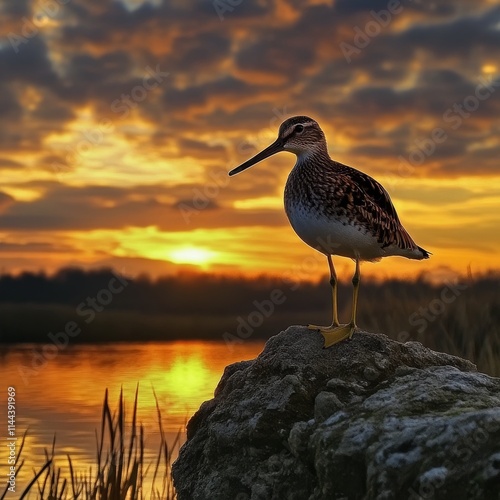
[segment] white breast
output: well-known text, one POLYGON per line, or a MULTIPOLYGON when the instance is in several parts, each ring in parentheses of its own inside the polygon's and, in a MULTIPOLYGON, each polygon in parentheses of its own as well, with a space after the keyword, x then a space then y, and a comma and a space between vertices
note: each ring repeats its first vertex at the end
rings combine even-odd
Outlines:
POLYGON ((364 260, 376 260, 387 254, 380 246, 375 237, 367 233, 360 227, 355 225, 345 217, 340 219, 326 217, 314 212, 311 208, 307 207, 300 203, 289 203, 286 207, 287 215, 292 226, 299 237, 310 246, 325 254, 336 255, 364 260))

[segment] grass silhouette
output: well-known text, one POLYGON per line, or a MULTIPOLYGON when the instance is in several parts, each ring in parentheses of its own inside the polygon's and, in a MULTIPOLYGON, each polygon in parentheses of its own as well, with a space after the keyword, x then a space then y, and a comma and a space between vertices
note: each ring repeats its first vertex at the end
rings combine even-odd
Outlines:
MULTIPOLYGON (((160 437, 157 456, 154 462, 147 464, 145 457, 145 431, 143 425, 137 419, 138 386, 137 385, 133 406, 132 416, 127 422, 123 390, 120 394, 117 409, 112 413, 109 403, 108 392, 106 388, 103 404, 100 429, 96 431, 96 451, 95 468, 90 467, 87 471, 75 471, 70 454, 66 455, 69 468, 69 477, 64 477, 61 469, 56 463, 56 436, 54 436, 50 452, 45 449, 45 461, 39 469, 34 471, 34 476, 20 495, 20 500, 34 496, 39 499, 62 500, 76 499, 85 500, 134 500, 153 499, 172 500, 176 498, 171 476, 171 463, 178 453, 183 433, 179 429, 172 444, 168 444, 162 422, 162 416, 157 397, 153 390, 157 411, 158 428, 160 437), (150 486, 146 492, 146 481, 151 478, 150 486)), ((16 460, 16 478, 26 463, 23 457, 28 430, 23 436, 16 460)), ((0 499, 9 498, 7 486, 0 499)))

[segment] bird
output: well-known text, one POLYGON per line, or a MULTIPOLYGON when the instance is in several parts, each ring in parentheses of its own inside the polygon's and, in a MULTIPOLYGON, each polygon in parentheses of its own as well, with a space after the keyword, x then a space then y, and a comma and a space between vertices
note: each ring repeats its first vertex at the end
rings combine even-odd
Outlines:
POLYGON ((293 230, 306 244, 327 256, 332 294, 332 323, 328 326, 308 325, 308 329, 320 331, 324 339, 324 349, 353 336, 357 327, 356 320, 360 279, 360 261, 376 262, 385 257, 398 256, 419 260, 430 258, 431 253, 417 245, 403 226, 389 195, 382 185, 366 173, 332 159, 329 154, 325 136, 317 121, 307 116, 294 116, 286 120, 280 125, 277 139, 265 149, 229 172, 229 176, 234 176, 266 158, 283 151, 296 154, 296 162, 289 175, 284 189, 284 208, 293 230), (340 324, 337 307, 337 292, 338 280, 332 256, 347 257, 354 261, 355 269, 352 281, 353 288, 351 318, 348 324, 340 324))

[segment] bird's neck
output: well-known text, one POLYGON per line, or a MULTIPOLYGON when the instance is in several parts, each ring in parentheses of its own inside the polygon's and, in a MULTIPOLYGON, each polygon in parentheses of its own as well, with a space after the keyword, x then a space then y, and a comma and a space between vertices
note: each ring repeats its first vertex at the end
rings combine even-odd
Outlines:
POLYGON ((302 151, 297 154, 297 158, 296 167, 302 170, 302 169, 310 171, 318 170, 323 169, 330 166, 334 163, 329 154, 326 145, 323 147, 317 147, 302 151))

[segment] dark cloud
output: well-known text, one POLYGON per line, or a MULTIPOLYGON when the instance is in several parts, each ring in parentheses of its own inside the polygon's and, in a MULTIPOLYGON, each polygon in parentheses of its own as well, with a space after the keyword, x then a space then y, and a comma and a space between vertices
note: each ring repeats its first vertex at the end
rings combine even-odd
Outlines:
POLYGON ((27 38, 25 43, 19 45, 17 53, 8 43, 0 49, 0 73, 4 82, 26 82, 41 86, 57 88, 58 79, 50 61, 48 48, 44 39, 38 34, 31 38, 27 38))
POLYGON ((96 229, 124 229, 128 227, 146 227, 154 225, 165 231, 186 231, 198 228, 213 228, 247 226, 260 226, 264 217, 268 226, 279 226, 286 224, 283 214, 276 210, 246 210, 242 214, 228 206, 222 207, 218 203, 233 196, 251 197, 252 192, 259 196, 265 195, 254 186, 246 188, 239 184, 237 192, 231 192, 228 188, 220 190, 221 194, 216 197, 207 194, 206 186, 181 185, 165 187, 159 186, 137 186, 130 189, 101 186, 72 187, 52 182, 30 184, 43 190, 43 195, 38 199, 28 202, 14 202, 8 195, 4 195, 6 209, 0 215, 0 228, 13 231, 91 230, 96 229), (218 212, 220 217, 214 216, 214 212, 218 212))
POLYGON ((56 98, 52 93, 46 92, 43 96, 42 100, 31 113, 31 119, 40 120, 44 122, 50 122, 57 127, 61 126, 75 117, 74 111, 69 104, 56 98))
POLYGON ((2 212, 8 207, 14 203, 14 199, 9 195, 5 193, 0 191, 0 212, 2 212))
POLYGON ((235 100, 243 97, 247 98, 258 93, 258 87, 236 78, 227 76, 202 85, 193 86, 182 89, 171 87, 167 87, 164 93, 164 97, 165 107, 167 111, 182 111, 186 113, 193 110, 195 111, 209 107, 213 104, 219 107, 235 107, 235 100))
MULTIPOLYGON (((456 104, 460 105, 470 96, 475 96, 478 85, 482 87, 481 80, 472 81, 452 70, 432 69, 434 70, 423 70, 418 76, 417 82, 412 88, 400 90, 387 86, 365 86, 352 91, 348 99, 339 104, 339 109, 345 113, 361 114, 378 117, 380 120, 389 115, 406 116, 409 112, 427 117, 433 117, 442 120, 445 113, 456 104)), ((500 102, 500 92, 496 93, 489 91, 490 97, 479 102, 472 115, 471 120, 484 116, 492 116, 497 115, 500 102)))
POLYGON ((195 197, 188 199, 182 199, 177 201, 173 206, 176 210, 184 210, 188 211, 192 210, 195 211, 200 209, 200 207, 203 207, 203 210, 213 210, 221 208, 215 200, 207 199, 197 199, 195 197))
MULTIPOLYGON (((157 53, 169 53, 170 42, 175 38, 186 41, 185 37, 196 39, 202 32, 213 33, 226 29, 222 23, 213 2, 201 2, 194 0, 186 0, 182 2, 163 2, 157 6, 145 1, 139 8, 130 10, 120 1, 101 3, 73 0, 67 4, 68 16, 75 21, 62 28, 61 40, 69 46, 81 48, 91 46, 107 50, 112 45, 130 48, 132 52, 142 49, 157 53), (150 46, 155 41, 157 46, 150 46)), ((239 18, 255 17, 266 12, 267 8, 255 2, 244 2, 233 8, 226 2, 228 8, 223 17, 239 18)), ((214 38, 212 48, 221 47, 214 38)), ((198 57, 202 52, 194 51, 193 56, 198 57)), ((174 43, 179 50, 179 45, 174 43)))
POLYGON ((90 43, 102 45, 108 45, 114 40, 117 33, 130 35, 132 30, 139 29, 154 18, 159 11, 149 3, 143 3, 141 7, 132 12, 126 9, 123 3, 117 1, 109 2, 70 1, 66 7, 69 13, 68 17, 72 18, 74 22, 62 28, 61 38, 66 44, 79 46, 90 43))
POLYGON ((12 243, 8 242, 0 242, 0 252, 3 253, 51 253, 55 252, 74 253, 77 251, 70 246, 66 245, 54 244, 43 242, 12 243))
POLYGON ((57 174, 67 172, 72 170, 72 166, 67 160, 66 156, 57 154, 46 154, 41 157, 37 162, 37 168, 44 171, 47 171, 53 174, 57 174))
POLYGON ((439 22, 428 23, 427 19, 414 22, 405 30, 394 32, 389 29, 381 32, 379 36, 370 40, 369 46, 353 58, 355 63, 359 66, 370 68, 383 62, 389 62, 407 64, 412 62, 416 56, 422 57, 425 52, 426 65, 437 65, 442 67, 447 63, 452 63, 461 69, 473 69, 475 60, 479 55, 492 57, 500 52, 500 32, 497 28, 500 17, 500 7, 491 7, 486 10, 479 8, 461 15, 443 19, 439 22), (460 65, 465 59, 468 63, 466 67, 460 65))
POLYGON ((496 6, 478 15, 472 15, 441 24, 427 26, 421 25, 409 30, 401 36, 402 45, 415 49, 420 48, 426 48, 438 57, 453 54, 464 56, 479 47, 496 51, 500 51, 500 32, 497 27, 500 20, 500 7, 496 6))
MULTIPOLYGON (((388 0, 337 0, 335 3, 335 10, 337 14, 342 15, 350 15, 356 13, 366 13, 372 10, 378 11, 387 9, 388 4, 388 0)), ((402 5, 406 6, 409 2, 395 2, 395 5, 401 6, 402 5)))
POLYGON ((24 133, 21 126, 24 113, 23 108, 19 102, 14 90, 10 86, 0 83, 0 150, 6 152, 9 150, 16 150, 19 144, 22 142, 24 133))
POLYGON ((0 126, 6 124, 7 120, 19 120, 23 113, 22 107, 19 103, 16 96, 11 87, 5 84, 0 84, 0 126))
POLYGON ((490 193, 479 194, 471 189, 460 187, 447 186, 445 193, 441 186, 432 187, 428 186, 423 186, 417 191, 400 183, 397 187, 397 196, 406 200, 438 206, 449 205, 462 205, 466 202, 478 197, 482 198, 496 196, 500 196, 500 189, 495 190, 490 193))
POLYGON ((0 7, 0 13, 5 16, 20 17, 29 16, 31 12, 31 8, 32 0, 17 0, 14 2, 4 2, 0 7))
POLYGON ((244 103, 237 107, 229 106, 227 110, 219 107, 199 115, 191 122, 186 121, 184 126, 189 127, 190 131, 206 132, 207 128, 228 133, 237 130, 241 131, 241 141, 236 145, 238 149, 249 149, 244 145, 256 143, 255 139, 265 131, 277 134, 280 123, 294 114, 299 114, 299 104, 287 95, 277 92, 270 92, 263 95, 255 94, 254 102, 244 103), (253 132, 248 140, 248 130, 253 132), (256 97, 261 101, 255 102, 256 97))
POLYGON ((6 158, 0 158, 0 169, 16 169, 23 168, 22 164, 16 161, 6 158))
POLYGON ((273 75, 280 78, 284 76, 298 78, 310 67, 314 64, 316 58, 315 55, 314 44, 312 38, 308 44, 304 44, 301 38, 296 36, 291 29, 286 34, 276 30, 273 35, 268 35, 261 39, 255 44, 248 47, 239 53, 236 62, 239 69, 263 75, 273 75))
POLYGON ((81 83, 93 86, 107 82, 128 81, 132 80, 131 73, 133 69, 133 63, 130 55, 120 50, 108 53, 95 57, 86 53, 78 54, 71 58, 67 66, 66 76, 67 80, 73 84, 81 83))
POLYGON ((185 156, 193 155, 198 156, 202 155, 205 156, 212 156, 223 157, 225 152, 225 148, 221 145, 211 145, 201 141, 185 138, 181 138, 176 142, 179 148, 181 153, 185 156))
POLYGON ((459 11, 462 6, 457 4, 464 2, 457 2, 453 3, 448 1, 444 1, 439 3, 435 2, 427 2, 416 0, 405 0, 390 2, 386 0, 378 0, 374 1, 368 0, 340 0, 335 3, 336 11, 341 15, 367 14, 372 11, 379 12, 388 10, 389 4, 394 12, 407 11, 419 12, 441 17, 450 17, 459 11))
POLYGON ((179 70, 184 71, 191 70, 196 72, 207 69, 214 70, 214 65, 220 64, 228 57, 231 46, 231 42, 229 38, 218 33, 201 33, 194 37, 191 35, 184 35, 176 37, 173 42, 172 50, 165 62, 165 64, 174 71, 179 70))

